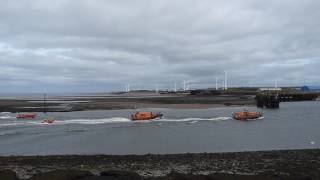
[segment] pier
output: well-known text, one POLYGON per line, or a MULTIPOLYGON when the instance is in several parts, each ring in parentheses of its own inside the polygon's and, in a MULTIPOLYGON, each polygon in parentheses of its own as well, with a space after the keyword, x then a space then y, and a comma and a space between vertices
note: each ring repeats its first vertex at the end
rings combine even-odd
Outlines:
POLYGON ((280 102, 300 101, 313 101, 317 99, 319 95, 318 93, 314 93, 290 92, 279 92, 274 91, 270 92, 263 92, 256 95, 256 99, 257 107, 264 108, 279 108, 280 102))
POLYGON ((280 99, 278 95, 276 94, 270 93, 266 93, 268 94, 258 94, 256 97, 256 99, 257 107, 262 108, 279 108, 280 106, 280 99))

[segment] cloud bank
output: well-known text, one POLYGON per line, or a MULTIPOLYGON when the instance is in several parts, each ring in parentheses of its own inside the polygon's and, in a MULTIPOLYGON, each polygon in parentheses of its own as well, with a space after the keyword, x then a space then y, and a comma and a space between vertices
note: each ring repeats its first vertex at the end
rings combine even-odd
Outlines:
POLYGON ((90 92, 123 90, 126 84, 130 84, 131 88, 154 89, 157 83, 161 89, 172 89, 176 82, 180 87, 183 80, 192 81, 192 87, 215 87, 215 78, 223 79, 223 72, 228 70, 230 86, 271 86, 276 79, 279 85, 302 85, 304 81, 308 84, 319 85, 320 49, 320 1, 314 0, 301 1, 297 0, 272 0, 268 1, 248 0, 239 1, 235 0, 226 1, 220 0, 164 0, 160 1, 150 0, 81 0, 77 1, 65 0, 50 1, 46 0, 20 1, 16 0, 3 0, 0 7, 0 92, 90 92))

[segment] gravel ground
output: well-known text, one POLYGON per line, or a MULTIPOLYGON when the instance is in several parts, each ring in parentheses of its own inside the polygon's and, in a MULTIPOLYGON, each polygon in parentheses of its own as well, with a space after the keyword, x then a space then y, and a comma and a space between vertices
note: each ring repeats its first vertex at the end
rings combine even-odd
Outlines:
POLYGON ((239 175, 251 177, 257 176, 288 177, 295 177, 316 179, 320 179, 320 149, 314 149, 312 150, 294 150, 272 151, 245 152, 225 153, 210 153, 188 154, 156 155, 126 155, 122 156, 106 155, 78 155, 74 156, 70 155, 64 156, 20 156, 0 157, 0 169, 8 169, 14 171, 20 179, 26 179, 44 173, 51 172, 57 170, 68 171, 82 171, 89 172, 93 175, 100 175, 101 173, 115 170, 120 171, 127 171, 135 173, 142 178, 157 178, 177 175, 188 174, 193 177, 192 175, 207 175, 204 177, 211 177, 216 174, 233 175, 239 175))

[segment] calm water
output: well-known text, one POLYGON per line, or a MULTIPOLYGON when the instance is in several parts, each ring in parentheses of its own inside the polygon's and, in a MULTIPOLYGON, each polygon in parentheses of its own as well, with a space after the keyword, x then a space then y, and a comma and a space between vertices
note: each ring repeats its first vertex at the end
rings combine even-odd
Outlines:
MULTIPOLYGON (((6 113, 0 113, 0 155, 36 155, 59 154, 131 154, 164 153, 207 152, 217 152, 263 150, 311 148, 320 148, 320 101, 307 102, 281 103, 281 108, 277 110, 263 110, 265 118, 261 120, 246 122, 237 121, 229 118, 233 111, 243 110, 243 108, 225 108, 184 110, 172 109, 151 109, 165 113, 165 119, 149 122, 131 122, 128 118, 133 111, 129 110, 97 111, 74 112, 38 114, 38 118, 34 120, 18 120, 14 118, 16 114, 6 113), (56 123, 51 125, 41 124, 42 119, 49 116, 56 118, 56 123)), ((256 108, 247 108, 252 110, 256 108)))

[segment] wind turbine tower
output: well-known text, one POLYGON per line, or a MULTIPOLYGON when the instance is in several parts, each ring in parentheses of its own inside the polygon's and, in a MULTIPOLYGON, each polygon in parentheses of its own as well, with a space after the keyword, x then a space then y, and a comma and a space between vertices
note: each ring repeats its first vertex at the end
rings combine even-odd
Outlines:
POLYGON ((190 90, 190 84, 188 83, 186 87, 186 90, 190 90))
POLYGON ((155 91, 157 95, 159 92, 159 86, 160 85, 156 84, 156 88, 155 91))
POLYGON ((228 88, 228 82, 227 81, 228 75, 227 71, 224 71, 225 79, 224 87, 225 85, 224 89, 227 90, 228 88))
POLYGON ((218 77, 216 77, 215 88, 217 91, 218 89, 218 77))

